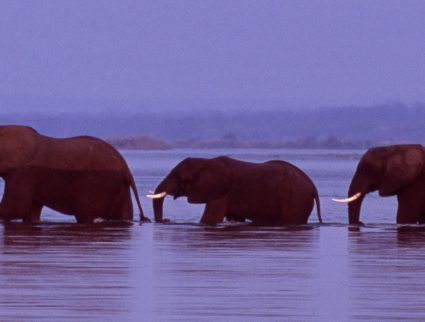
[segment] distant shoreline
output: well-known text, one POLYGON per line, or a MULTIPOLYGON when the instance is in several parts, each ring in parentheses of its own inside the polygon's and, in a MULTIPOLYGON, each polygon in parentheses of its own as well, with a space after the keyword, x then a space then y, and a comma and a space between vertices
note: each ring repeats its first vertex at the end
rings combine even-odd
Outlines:
POLYGON ((310 137, 293 140, 283 141, 261 140, 263 141, 241 140, 228 135, 218 139, 202 140, 183 140, 170 142, 146 135, 141 136, 121 136, 106 138, 106 141, 118 149, 131 150, 167 150, 183 148, 204 149, 237 148, 256 149, 254 148, 271 149, 281 148, 294 149, 366 149, 378 145, 385 145, 393 143, 391 142, 354 141, 347 141, 338 139, 334 137, 329 137, 323 140, 318 140, 310 137))
POLYGON ((200 148, 269 148, 342 149, 358 148, 363 149, 372 146, 405 143, 425 143, 425 103, 412 104, 392 103, 370 106, 348 106, 298 109, 284 109, 280 102, 252 101, 242 102, 218 102, 202 105, 196 103, 161 105, 122 105, 105 102, 96 104, 105 108, 104 112, 90 112, 90 103, 84 102, 55 100, 51 101, 13 100, 0 100, 0 120, 2 124, 19 124, 31 126, 40 133, 54 137, 67 137, 87 135, 105 138, 119 148, 134 149, 141 149, 200 148), (28 112, 4 112, 21 106, 29 106, 33 108, 44 106, 68 108, 69 111, 80 110, 80 112, 46 112, 42 113, 28 112))

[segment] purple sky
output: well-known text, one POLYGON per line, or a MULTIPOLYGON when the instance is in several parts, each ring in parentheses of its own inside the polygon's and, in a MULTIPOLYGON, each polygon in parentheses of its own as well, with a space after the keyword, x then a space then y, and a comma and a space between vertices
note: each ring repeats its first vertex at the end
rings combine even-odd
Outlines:
POLYGON ((263 0, 219 1, 151 1, 45 0, 29 1, 3 0, 0 5, 0 96, 47 96, 83 99, 126 99, 138 101, 160 99, 271 98, 306 105, 372 104, 395 100, 406 102, 425 101, 425 3, 421 1, 273 1, 263 0))

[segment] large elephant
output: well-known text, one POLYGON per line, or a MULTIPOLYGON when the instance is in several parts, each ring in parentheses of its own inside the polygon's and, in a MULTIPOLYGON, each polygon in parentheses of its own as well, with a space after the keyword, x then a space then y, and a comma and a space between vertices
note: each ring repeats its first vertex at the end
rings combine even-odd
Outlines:
POLYGON ((6 221, 13 219, 22 219, 26 223, 39 222, 42 207, 45 206, 66 214, 74 215, 79 223, 92 223, 97 217, 113 220, 133 220, 133 208, 131 198, 130 187, 132 188, 139 208, 141 220, 148 220, 143 213, 134 180, 124 159, 111 145, 97 138, 84 136, 62 139, 53 138, 41 135, 31 128, 24 126, 12 125, 8 126, 0 126, 0 176, 5 180, 5 187, 3 196, 0 206, 0 218, 6 221))
POLYGON ((362 202, 366 194, 378 190, 381 197, 396 195, 398 200, 398 207, 396 220, 398 224, 417 223, 425 222, 425 152, 424 147, 420 145, 407 144, 405 145, 395 145, 384 147, 375 147, 368 150, 360 160, 349 187, 347 199, 334 200, 349 203, 348 210, 349 224, 360 224, 359 218, 362 202))
POLYGON ((187 158, 178 164, 157 187, 154 194, 150 195, 153 199, 153 205, 156 223, 163 221, 163 202, 166 195, 172 195, 175 199, 182 196, 186 196, 189 203, 205 203, 206 206, 200 223, 211 225, 222 222, 225 217, 229 220, 243 221, 250 220, 255 224, 279 225, 288 224, 305 224, 316 202, 318 217, 321 223, 319 196, 316 187, 308 176, 295 166, 287 162, 275 160, 259 164, 241 161, 222 156, 213 159, 197 158, 187 158))

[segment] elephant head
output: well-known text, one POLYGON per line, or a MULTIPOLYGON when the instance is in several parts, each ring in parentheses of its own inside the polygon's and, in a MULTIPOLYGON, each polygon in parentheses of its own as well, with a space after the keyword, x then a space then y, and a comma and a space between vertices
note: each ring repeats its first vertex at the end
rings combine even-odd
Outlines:
POLYGON ((230 169, 225 163, 225 156, 212 159, 196 158, 187 158, 179 163, 165 178, 157 187, 154 194, 148 196, 153 198, 154 213, 156 222, 163 222, 163 202, 166 195, 171 195, 176 199, 183 196, 187 198, 189 203, 206 203, 210 201, 224 197, 230 189, 231 183, 231 173, 230 169))
POLYGON ((36 152, 38 135, 36 131, 30 127, 20 126, 15 126, 0 126, 0 175, 6 174, 9 170, 23 166, 32 160, 36 152))
POLYGON ((422 145, 395 145, 386 147, 377 147, 369 149, 360 160, 348 190, 348 198, 335 201, 349 202, 348 211, 350 224, 359 224, 360 208, 365 195, 370 192, 378 190, 380 196, 390 196, 398 194, 399 190, 415 182, 422 173, 425 165, 425 153, 422 145))

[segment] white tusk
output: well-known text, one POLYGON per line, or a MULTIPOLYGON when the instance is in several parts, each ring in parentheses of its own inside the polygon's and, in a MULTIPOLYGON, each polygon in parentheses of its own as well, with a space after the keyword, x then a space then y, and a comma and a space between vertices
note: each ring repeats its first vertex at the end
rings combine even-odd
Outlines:
POLYGON ((148 198, 155 199, 159 199, 164 198, 167 194, 166 192, 163 192, 155 194, 153 193, 146 195, 148 198))
POLYGON ((349 203, 356 200, 360 197, 361 197, 362 193, 360 192, 357 193, 350 197, 345 199, 338 199, 332 198, 333 201, 338 202, 345 203, 349 203))

